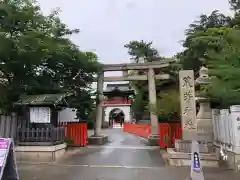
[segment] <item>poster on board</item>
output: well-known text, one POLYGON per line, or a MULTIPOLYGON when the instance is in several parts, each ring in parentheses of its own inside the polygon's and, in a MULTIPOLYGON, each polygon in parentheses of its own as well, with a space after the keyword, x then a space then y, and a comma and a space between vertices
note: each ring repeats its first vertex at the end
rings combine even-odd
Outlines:
POLYGON ((8 138, 0 138, 0 180, 19 180, 19 173, 18 175, 16 160, 14 148, 14 142, 12 139, 8 138))

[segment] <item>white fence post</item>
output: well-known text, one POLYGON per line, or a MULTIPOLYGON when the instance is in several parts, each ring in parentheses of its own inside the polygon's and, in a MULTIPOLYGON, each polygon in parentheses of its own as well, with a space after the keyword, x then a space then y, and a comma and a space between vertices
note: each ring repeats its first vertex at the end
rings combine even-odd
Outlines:
POLYGON ((219 130, 218 131, 219 116, 220 110, 218 109, 212 109, 212 115, 213 129, 213 139, 215 144, 217 144, 219 140, 218 134, 219 130))
POLYGON ((223 133, 223 128, 221 127, 223 127, 222 123, 223 125, 222 121, 223 117, 223 113, 221 109, 220 111, 219 122, 219 145, 221 146, 223 143, 223 137, 222 139, 223 135, 224 131, 223 133))
POLYGON ((214 144, 219 145, 218 142, 219 144, 219 122, 220 110, 218 109, 212 109, 212 120, 213 124, 214 140, 214 144))
POLYGON ((221 109, 220 112, 220 137, 221 147, 225 148, 226 140, 226 117, 229 111, 228 109, 221 109))
POLYGON ((228 129, 229 133, 229 140, 230 138, 229 145, 230 145, 229 150, 232 151, 233 149, 232 150, 234 142, 232 141, 234 140, 233 127, 232 114, 230 110, 228 125, 229 131, 228 129))
POLYGON ((231 113, 231 115, 232 127, 231 127, 233 131, 233 151, 236 152, 240 152, 240 105, 235 105, 230 107, 231 113))
POLYGON ((224 115, 224 120, 223 118, 224 126, 224 148, 227 149, 227 144, 229 143, 228 138, 228 133, 229 135, 228 130, 229 132, 228 125, 229 111, 230 110, 226 109, 224 115))
POLYGON ((231 119, 229 111, 229 109, 226 113, 226 115, 224 120, 225 124, 224 122, 225 132, 225 149, 230 150, 229 147, 230 149, 230 141, 231 143, 230 136, 230 123, 228 123, 232 120, 231 119))

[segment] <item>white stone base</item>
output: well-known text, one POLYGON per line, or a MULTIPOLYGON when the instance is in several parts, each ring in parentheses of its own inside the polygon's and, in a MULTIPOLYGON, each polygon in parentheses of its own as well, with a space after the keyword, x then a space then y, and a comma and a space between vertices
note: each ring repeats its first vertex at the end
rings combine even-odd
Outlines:
MULTIPOLYGON (((172 148, 168 148, 167 150, 169 159, 169 165, 172 166, 191 166, 191 153, 177 152, 172 148)), ((202 167, 219 167, 218 162, 219 159, 216 153, 200 153, 200 156, 202 167)))
POLYGON ((26 161, 43 162, 50 162, 57 161, 62 158, 66 150, 66 144, 64 143, 62 144, 51 146, 17 146, 15 147, 16 157, 18 161, 26 161))
POLYGON ((227 156, 227 160, 223 160, 223 159, 220 155, 220 148, 216 148, 220 158, 220 166, 221 166, 231 169, 238 171, 240 171, 240 152, 225 151, 227 156))

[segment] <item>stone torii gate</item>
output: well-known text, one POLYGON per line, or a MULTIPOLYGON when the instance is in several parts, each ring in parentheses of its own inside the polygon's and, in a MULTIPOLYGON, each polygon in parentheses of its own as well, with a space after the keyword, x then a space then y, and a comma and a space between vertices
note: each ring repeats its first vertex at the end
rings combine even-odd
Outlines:
MULTIPOLYGON (((103 64, 103 71, 99 73, 97 80, 97 97, 96 120, 94 134, 89 139, 89 144, 104 144, 108 139, 108 137, 101 134, 102 121, 103 113, 103 98, 104 100, 103 92, 103 88, 104 82, 128 81, 148 81, 149 104, 156 106, 156 89, 155 80, 165 80, 170 78, 170 74, 155 74, 154 69, 158 69, 168 67, 172 63, 177 61, 171 59, 167 60, 156 61, 145 63, 137 63, 115 64, 103 64), (109 71, 123 71, 123 76, 118 76, 104 77, 104 73, 109 71), (129 75, 128 72, 130 70, 145 70, 148 72, 147 75, 129 75)), ((158 123, 158 118, 156 114, 152 108, 150 108, 150 115, 152 130, 152 136, 148 138, 152 143, 150 144, 156 144, 159 138, 158 123)))

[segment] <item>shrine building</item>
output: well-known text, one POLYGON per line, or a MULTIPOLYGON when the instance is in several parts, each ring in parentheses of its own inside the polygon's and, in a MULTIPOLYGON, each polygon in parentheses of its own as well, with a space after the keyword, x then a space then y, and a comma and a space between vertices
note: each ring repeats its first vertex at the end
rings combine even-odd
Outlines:
POLYGON ((103 126, 106 127, 112 126, 114 124, 123 123, 131 123, 132 121, 132 111, 131 109, 132 101, 130 97, 132 95, 134 95, 134 90, 130 87, 129 83, 126 83, 122 84, 107 84, 106 88, 103 92, 104 97, 103 108, 104 106, 103 121, 103 126))

